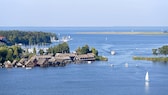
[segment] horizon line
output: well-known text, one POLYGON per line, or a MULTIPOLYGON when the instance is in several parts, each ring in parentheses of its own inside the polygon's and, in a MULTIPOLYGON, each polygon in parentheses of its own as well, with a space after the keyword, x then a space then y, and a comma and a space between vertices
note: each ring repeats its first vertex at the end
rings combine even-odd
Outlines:
POLYGON ((168 25, 166 26, 158 26, 152 25, 154 26, 150 25, 152 26, 19 26, 15 25, 17 26, 0 26, 1 27, 58 27, 59 28, 63 27, 67 28, 65 27, 69 28, 73 27, 71 28, 75 27, 73 28, 78 27, 83 28, 96 27, 102 27, 106 28, 117 27, 168 27, 168 25))

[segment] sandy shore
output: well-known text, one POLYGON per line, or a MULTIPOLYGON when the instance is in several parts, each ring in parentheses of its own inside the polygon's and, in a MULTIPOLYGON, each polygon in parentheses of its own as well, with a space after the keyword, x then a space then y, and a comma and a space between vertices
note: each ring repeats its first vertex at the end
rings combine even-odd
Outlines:
POLYGON ((168 35, 167 31, 166 33, 164 32, 78 32, 75 34, 115 34, 122 35, 120 34, 124 35, 122 34, 127 35, 168 35))

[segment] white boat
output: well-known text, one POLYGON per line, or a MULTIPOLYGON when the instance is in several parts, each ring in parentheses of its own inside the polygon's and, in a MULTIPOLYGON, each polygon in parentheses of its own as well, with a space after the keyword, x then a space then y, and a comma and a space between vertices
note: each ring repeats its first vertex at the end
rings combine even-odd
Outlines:
POLYGON ((91 64, 93 62, 89 61, 88 60, 88 64, 91 64))
POLYGON ((125 63, 125 67, 127 68, 128 67, 128 63, 125 63))
POLYGON ((63 39, 59 40, 63 42, 67 42, 73 39, 69 36, 65 36, 61 38, 63 39))
POLYGON ((32 69, 32 67, 26 67, 27 70, 32 69))
POLYGON ((112 67, 114 67, 114 64, 109 65, 112 67))
POLYGON ((50 39, 52 43, 55 42, 59 42, 59 40, 56 40, 55 37, 50 37, 50 39))
POLYGON ((148 72, 146 72, 145 79, 146 82, 149 82, 149 76, 148 72))
POLYGON ((111 54, 114 55, 117 53, 115 51, 111 51, 111 54))

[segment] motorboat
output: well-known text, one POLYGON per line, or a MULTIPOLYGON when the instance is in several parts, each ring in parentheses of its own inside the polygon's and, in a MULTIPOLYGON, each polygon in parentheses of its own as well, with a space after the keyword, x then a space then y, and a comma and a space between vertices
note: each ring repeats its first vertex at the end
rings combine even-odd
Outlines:
POLYGON ((111 53, 111 55, 115 55, 116 53, 116 52, 112 50, 111 53))

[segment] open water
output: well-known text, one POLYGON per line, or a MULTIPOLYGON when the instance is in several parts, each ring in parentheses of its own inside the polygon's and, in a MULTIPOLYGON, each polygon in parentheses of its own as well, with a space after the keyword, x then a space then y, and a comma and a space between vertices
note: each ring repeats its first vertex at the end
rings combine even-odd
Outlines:
MULTIPOLYGON (((152 56, 152 51, 151 49, 160 47, 164 45, 168 44, 168 35, 90 35, 74 34, 80 30, 83 32, 84 30, 77 28, 75 31, 75 28, 71 29, 67 29, 49 28, 17 28, 15 29, 28 30, 37 30, 57 33, 60 37, 63 36, 70 35, 73 40, 69 41, 68 43, 70 47, 71 51, 73 51, 80 46, 87 44, 91 47, 95 47, 99 51, 99 55, 107 56, 109 60, 105 62, 98 61, 91 64, 70 64, 64 67, 34 68, 30 70, 26 70, 25 68, 0 69, 0 95, 168 95, 168 65, 164 63, 155 63, 148 61, 138 61, 132 60, 132 56, 152 56), (148 70, 149 74, 150 82, 146 83, 145 80, 145 75, 148 70), (116 55, 111 55, 110 52, 112 50, 116 51, 116 55), (128 67, 125 67, 125 63, 128 63, 128 67), (111 64, 115 65, 112 68, 111 64)), ((12 29, 10 28, 4 28, 0 27, 3 29, 12 29)), ((52 45, 59 44, 57 43, 53 43, 52 45)), ((85 29, 89 32, 90 30, 85 29)))

